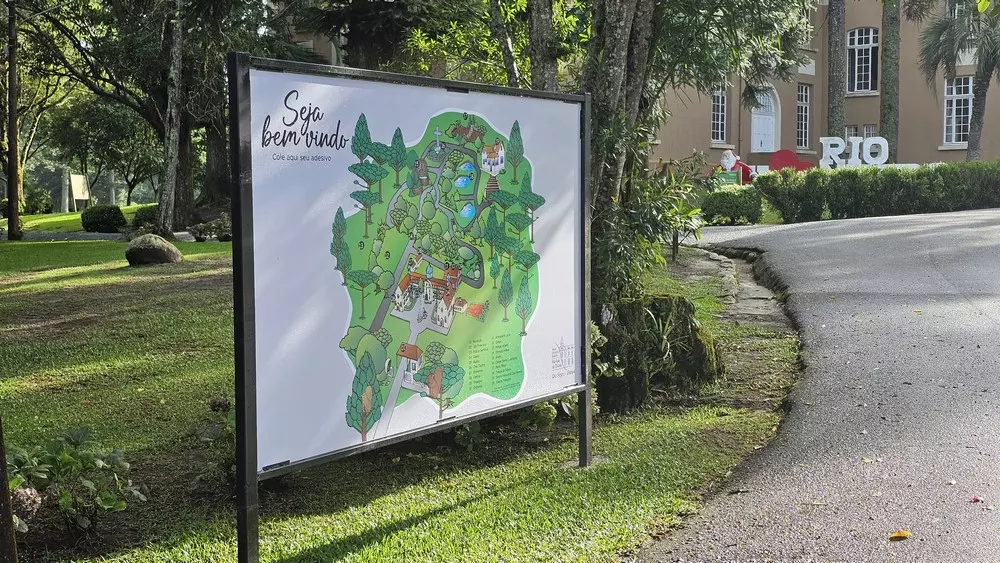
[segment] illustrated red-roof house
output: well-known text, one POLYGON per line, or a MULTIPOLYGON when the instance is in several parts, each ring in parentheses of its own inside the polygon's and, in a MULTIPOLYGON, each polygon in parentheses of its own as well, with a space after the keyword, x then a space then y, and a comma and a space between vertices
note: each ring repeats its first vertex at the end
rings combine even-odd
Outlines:
POLYGON ((482 168, 491 176, 497 176, 504 168, 504 147, 502 141, 498 139, 491 145, 484 145, 481 152, 482 168))
POLYGON ((485 306, 482 304, 471 304, 466 308, 465 314, 470 317, 477 319, 477 320, 481 318, 485 311, 485 306))
POLYGON ((396 354, 400 357, 404 367, 404 378, 412 379, 413 376, 420 368, 422 360, 422 351, 415 345, 403 342, 396 354))

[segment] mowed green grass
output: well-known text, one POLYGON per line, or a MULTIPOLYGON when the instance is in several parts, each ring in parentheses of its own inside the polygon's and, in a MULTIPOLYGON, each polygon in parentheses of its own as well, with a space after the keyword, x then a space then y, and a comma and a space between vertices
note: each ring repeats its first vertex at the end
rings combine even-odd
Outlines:
MULTIPOLYGON (((39 443, 66 429, 86 424, 105 445, 125 449, 133 463, 134 477, 151 487, 148 501, 103 521, 100 538, 69 551, 34 549, 21 553, 26 561, 205 562, 236 560, 234 507, 220 495, 195 494, 189 489, 203 449, 192 436, 192 428, 208 414, 208 399, 233 393, 231 245, 215 243, 178 244, 187 257, 181 264, 133 269, 123 261, 124 243, 110 242, 0 243, 0 402, 9 442, 24 445, 39 443)), ((602 416, 595 432, 596 466, 586 470, 575 469, 576 437, 569 423, 546 435, 489 424, 485 442, 469 453, 439 435, 349 458, 292 475, 262 491, 261 560, 275 562, 388 561, 613 561, 694 508, 704 487, 723 478, 739 459, 772 436, 778 418, 774 413, 704 406, 690 410, 658 408, 624 417, 602 416)))
MULTIPOLYGON (((22 216, 25 232, 65 233, 72 232, 82 232, 83 230, 79 212, 71 212, 67 213, 57 213, 22 216)), ((121 206, 122 211, 126 219, 130 224, 136 212, 147 205, 137 204, 129 206, 121 206)), ((8 219, 0 219, 0 229, 7 229, 8 219)))

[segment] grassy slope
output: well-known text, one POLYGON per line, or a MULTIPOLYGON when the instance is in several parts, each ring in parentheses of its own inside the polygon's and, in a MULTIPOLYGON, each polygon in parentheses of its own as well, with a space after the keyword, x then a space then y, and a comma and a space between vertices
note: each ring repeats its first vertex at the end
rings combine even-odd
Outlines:
MULTIPOLYGON (((83 231, 79 212, 72 212, 68 213, 58 213, 22 216, 25 231, 58 233, 77 232, 83 231)), ((125 217, 130 223, 138 209, 147 206, 138 204, 130 206, 121 206, 122 211, 125 217)), ((7 219, 0 219, 0 229, 7 229, 7 219)))
MULTIPOLYGON (((106 444, 125 448, 135 461, 136 477, 151 486, 150 502, 110 518, 98 543, 72 554, 27 552, 30 561, 234 561, 235 531, 230 504, 187 492, 191 477, 200 469, 197 444, 188 436, 211 396, 232 392, 232 341, 229 244, 180 244, 188 259, 180 265, 131 270, 122 261, 123 242, 0 243, 0 398, 10 441, 22 444, 38 442, 65 428, 87 423, 106 444)), ((595 433, 595 449, 602 462, 585 472, 563 466, 575 458, 575 438, 570 428, 544 436, 499 426, 474 453, 443 447, 451 442, 436 436, 350 458, 287 477, 274 492, 263 492, 262 552, 264 561, 509 560, 613 560, 694 506, 699 488, 723 477, 741 457, 772 435, 776 414, 704 406, 691 410, 655 410, 620 418, 603 418, 595 433)))

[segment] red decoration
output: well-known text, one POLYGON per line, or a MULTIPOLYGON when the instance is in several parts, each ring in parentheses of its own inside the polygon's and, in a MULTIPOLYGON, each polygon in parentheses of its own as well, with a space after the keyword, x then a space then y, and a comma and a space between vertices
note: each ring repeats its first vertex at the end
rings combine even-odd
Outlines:
POLYGON ((816 166, 812 163, 801 161, 796 153, 787 149, 782 149, 775 152, 769 160, 769 171, 778 171, 785 168, 792 168, 798 171, 803 171, 816 166))

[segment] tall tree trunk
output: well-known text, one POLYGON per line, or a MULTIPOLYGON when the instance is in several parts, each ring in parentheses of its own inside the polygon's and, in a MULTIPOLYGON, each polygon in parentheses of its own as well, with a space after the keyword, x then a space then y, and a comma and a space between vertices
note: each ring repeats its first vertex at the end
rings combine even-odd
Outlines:
POLYGON ((226 204, 229 197, 229 160, 228 156, 225 123, 217 120, 205 127, 205 137, 206 155, 204 180, 197 204, 202 205, 214 206, 226 204))
POLYGON ((490 31, 493 38, 500 47, 504 62, 504 66, 507 76, 507 84, 509 87, 516 88, 520 86, 520 77, 513 51, 512 42, 503 18, 500 7, 500 0, 490 0, 489 4, 490 16, 490 31))
POLYGON ((846 36, 846 9, 845 0, 829 0, 827 16, 828 36, 828 106, 826 135, 836 137, 842 137, 845 133, 845 101, 847 73, 847 55, 845 42, 846 36))
POLYGON ((12 512, 12 504, 11 497, 8 487, 9 478, 6 465, 6 456, 2 420, 0 418, 0 485, 0 521, 0 563, 18 563, 18 558, 12 512))
POLYGON ((896 162, 898 150, 899 102, 899 61, 900 39, 900 16, 901 0, 882 0, 882 29, 880 41, 881 54, 880 117, 880 136, 888 140, 889 162, 896 162))
POLYGON ((981 155, 981 137, 983 130, 984 118, 986 109, 987 97, 990 81, 995 70, 995 66, 983 64, 986 68, 978 69, 973 81, 973 99, 966 155, 966 161, 970 162, 979 160, 981 155))
POLYGON ((165 154, 165 181, 158 200, 159 205, 156 229, 160 234, 168 236, 173 235, 175 195, 181 177, 179 148, 180 148, 181 111, 183 90, 182 86, 183 46, 183 8, 184 0, 176 0, 176 10, 175 19, 171 27, 171 40, 169 73, 168 82, 165 154))
POLYGON ((178 149, 178 173, 176 186, 174 210, 174 226, 179 229, 183 229, 194 223, 194 184, 193 180, 194 158, 191 124, 193 120, 191 114, 185 111, 181 113, 178 149))
POLYGON ((529 51, 531 62, 531 85, 534 90, 554 91, 558 90, 557 57, 558 42, 553 27, 553 0, 528 0, 529 30, 529 51))
MULTIPOLYGON (((650 48, 654 18, 654 0, 638 0, 629 38, 624 93, 624 103, 627 131, 631 131, 637 122, 640 104, 645 88, 647 77, 647 64, 650 53, 650 48)), ((628 152, 622 151, 616 155, 615 177, 612 181, 613 191, 621 188, 628 158, 628 152)))
POLYGON ((591 152, 592 203, 599 206, 617 199, 619 186, 613 184, 618 170, 612 166, 618 164, 614 159, 617 149, 617 139, 609 139, 602 133, 610 130, 622 107, 628 48, 637 0, 596 0, 593 11, 592 36, 584 69, 584 88, 592 95, 592 127, 591 152))

